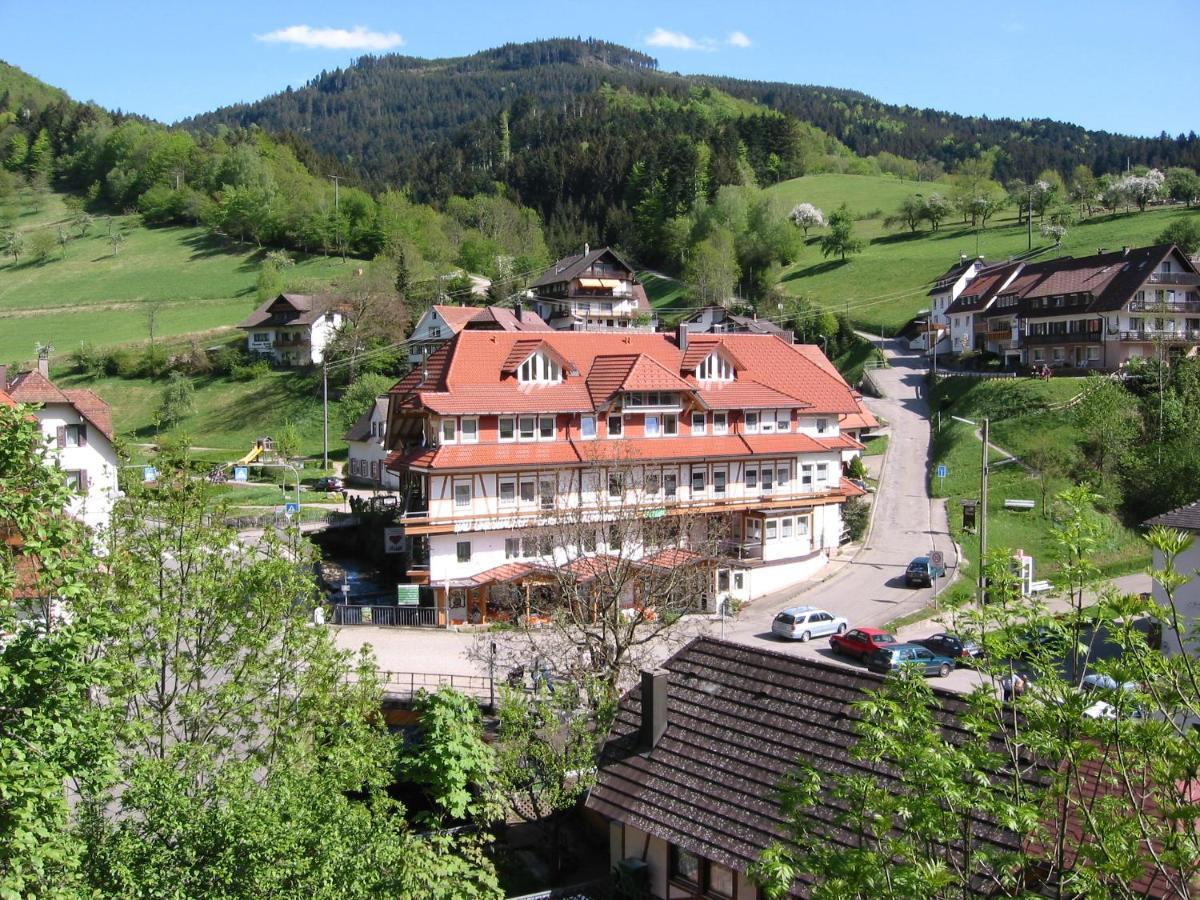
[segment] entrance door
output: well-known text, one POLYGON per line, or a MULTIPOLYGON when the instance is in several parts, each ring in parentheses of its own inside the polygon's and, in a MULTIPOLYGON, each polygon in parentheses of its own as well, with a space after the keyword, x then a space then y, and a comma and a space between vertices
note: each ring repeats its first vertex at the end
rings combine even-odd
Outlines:
POLYGON ((1074 348, 1074 352, 1075 368, 1082 368, 1086 366, 1086 348, 1082 346, 1078 346, 1074 348))

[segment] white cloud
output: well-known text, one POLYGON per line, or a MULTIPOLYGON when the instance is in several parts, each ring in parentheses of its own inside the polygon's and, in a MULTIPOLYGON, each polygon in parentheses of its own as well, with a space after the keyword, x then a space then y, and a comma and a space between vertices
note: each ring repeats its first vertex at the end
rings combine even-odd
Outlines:
POLYGON ((681 50, 714 50, 713 43, 710 39, 698 40, 684 33, 670 31, 658 26, 644 41, 650 46, 681 50))
POLYGON ((728 35, 727 42, 731 45, 740 48, 748 48, 752 45, 752 41, 744 32, 738 31, 733 31, 728 35))
POLYGON ((405 42, 399 33, 371 31, 360 25, 351 30, 336 28, 316 28, 306 25, 294 25, 261 35, 256 35, 256 39, 263 42, 290 44, 307 48, 348 50, 385 51, 402 46, 405 42))

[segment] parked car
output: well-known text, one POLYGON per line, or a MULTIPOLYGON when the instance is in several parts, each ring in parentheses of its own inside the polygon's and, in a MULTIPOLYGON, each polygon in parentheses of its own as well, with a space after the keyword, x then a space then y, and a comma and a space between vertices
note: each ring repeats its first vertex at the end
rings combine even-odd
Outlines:
POLYGON ((787 608, 776 615, 772 625, 772 632, 780 638, 795 639, 805 642, 814 636, 833 634, 839 635, 845 632, 848 626, 847 619, 810 606, 787 608))
POLYGON ((871 628, 858 628, 842 634, 835 635, 830 638, 831 647, 834 652, 841 655, 854 656, 861 660, 865 660, 881 646, 898 643, 892 634, 881 629, 871 628))
POLYGON ((945 656, 955 660, 960 665, 969 665, 974 660, 981 658, 983 654, 982 648, 974 641, 962 638, 954 634, 942 632, 928 637, 914 640, 910 642, 925 647, 937 655, 945 656))
POLYGON ((867 662, 867 666, 870 671, 883 674, 898 670, 905 670, 910 667, 919 669, 925 676, 936 675, 946 678, 955 668, 954 660, 937 654, 925 647, 916 644, 907 643, 879 649, 872 653, 867 662))
POLYGON ((935 578, 944 578, 946 573, 944 565, 935 566, 929 556, 922 556, 913 559, 908 566, 905 575, 905 582, 907 586, 918 586, 931 587, 935 578))
POLYGON ((318 478, 313 485, 313 490, 319 492, 341 492, 343 489, 343 482, 339 477, 333 476, 318 478))

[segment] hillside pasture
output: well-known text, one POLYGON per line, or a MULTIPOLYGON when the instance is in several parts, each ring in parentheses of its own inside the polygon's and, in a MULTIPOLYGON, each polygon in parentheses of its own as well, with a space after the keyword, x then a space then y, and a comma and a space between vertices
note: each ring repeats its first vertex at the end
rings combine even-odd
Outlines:
MULTIPOLYGON (((1026 225, 1017 223, 1014 210, 1009 209, 985 228, 976 230, 952 220, 933 233, 924 228, 911 235, 907 229, 884 229, 882 217, 856 221, 853 234, 865 242, 864 251, 844 261, 822 257, 818 244, 823 229, 812 229, 800 258, 782 274, 781 288, 787 293, 802 296, 847 316, 858 326, 874 333, 893 334, 929 305, 927 295, 931 283, 963 255, 999 260, 1027 255, 1028 242, 1026 225)), ((1099 247, 1110 249, 1151 244, 1169 223, 1182 217, 1200 217, 1200 211, 1174 206, 1165 206, 1137 212, 1095 216, 1071 227, 1060 247, 1040 236, 1038 221, 1033 222, 1033 253, 1029 258, 1037 260, 1094 254, 1099 247)), ((807 200, 822 208, 827 215, 845 200, 852 212, 865 213, 879 208, 885 217, 895 211, 902 199, 912 193, 948 192, 949 184, 902 182, 894 178, 846 175, 816 175, 787 181, 768 189, 792 203, 807 200)))

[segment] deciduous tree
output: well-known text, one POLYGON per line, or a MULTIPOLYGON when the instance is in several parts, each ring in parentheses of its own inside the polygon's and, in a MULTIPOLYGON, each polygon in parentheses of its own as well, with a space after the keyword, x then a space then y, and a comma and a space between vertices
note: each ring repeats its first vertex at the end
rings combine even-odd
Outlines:
POLYGON ((827 258, 834 255, 838 255, 843 262, 848 255, 862 252, 863 242, 853 236, 853 219, 845 203, 829 217, 829 231, 819 239, 822 255, 827 258))
POLYGON ((789 219, 793 224, 802 229, 805 238, 807 238, 809 229, 815 227, 825 227, 824 212, 810 203, 803 202, 795 205, 789 214, 789 219))

